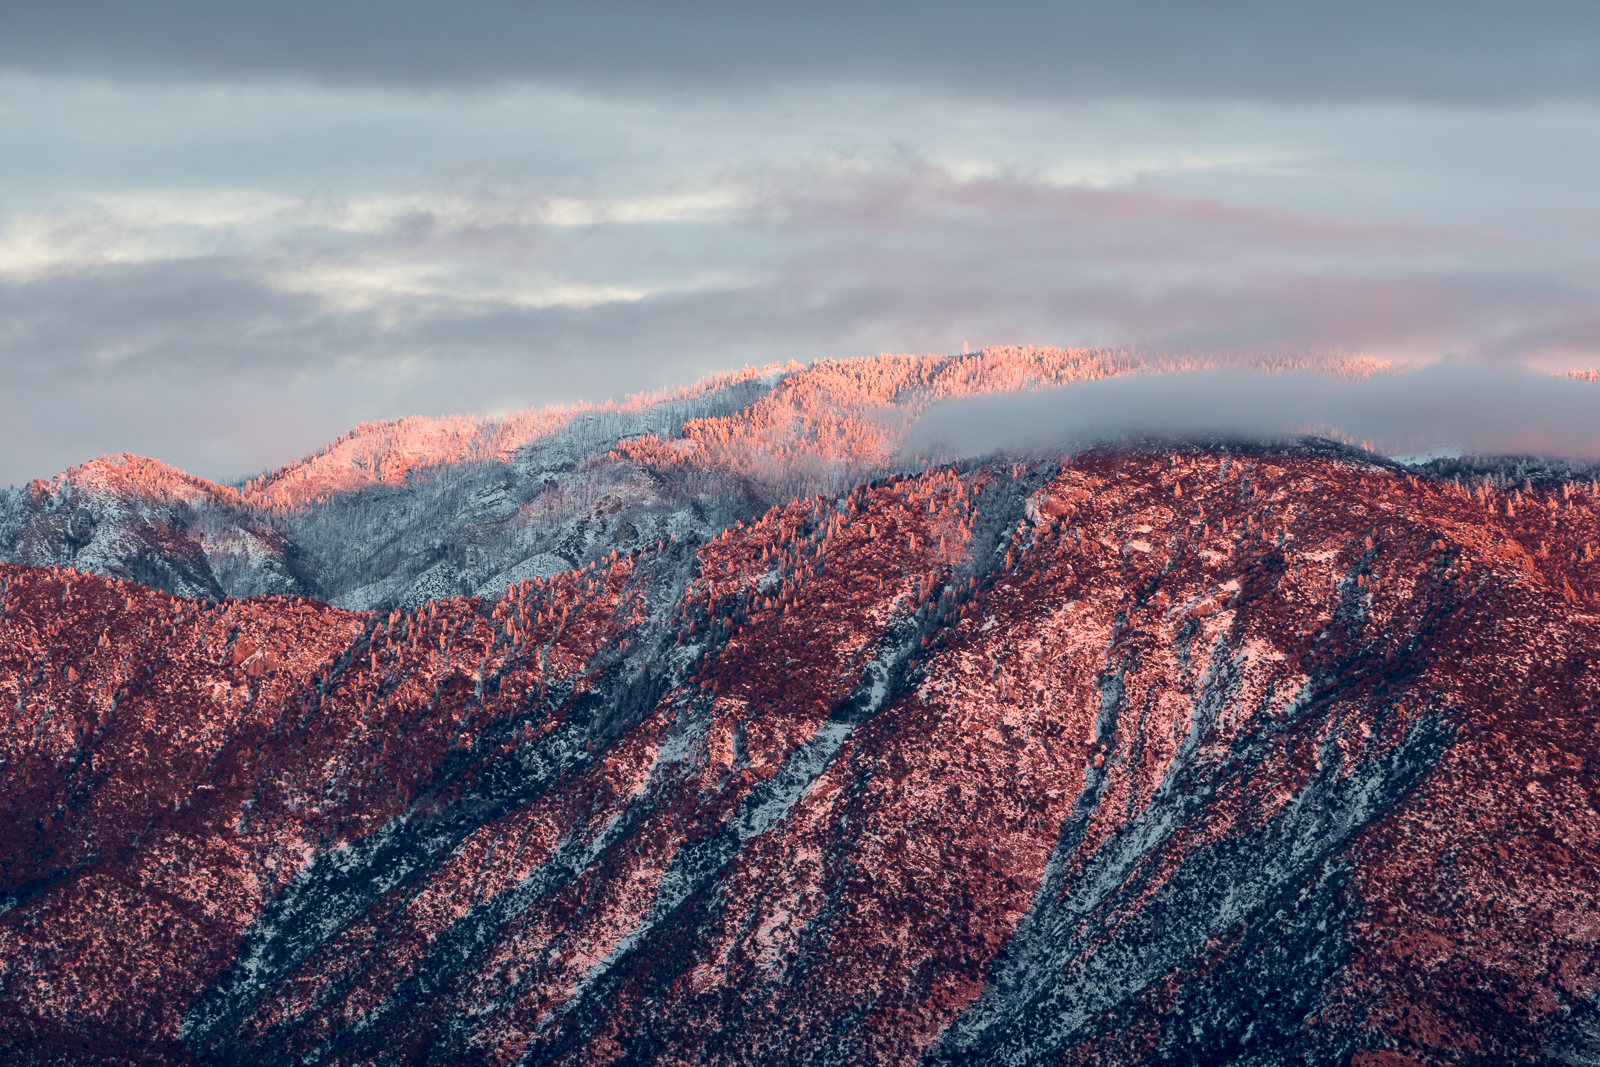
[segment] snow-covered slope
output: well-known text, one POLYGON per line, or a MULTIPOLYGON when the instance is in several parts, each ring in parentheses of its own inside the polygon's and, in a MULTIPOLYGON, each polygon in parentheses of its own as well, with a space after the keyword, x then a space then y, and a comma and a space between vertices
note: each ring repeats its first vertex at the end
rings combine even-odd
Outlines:
MULTIPOLYGON (((1116 351, 998 348, 966 356, 877 357, 716 374, 695 385, 596 408, 531 410, 500 418, 413 418, 358 427, 316 454, 235 486, 218 486, 139 456, 106 457, 0 498, 0 560, 35 566, 68 566, 189 596, 307 595, 353 610, 385 610, 463 594, 500 596, 509 583, 555 573, 674 536, 699 542, 778 503, 818 492, 832 493, 897 469, 895 451, 905 430, 928 405, 945 398, 1034 388, 1113 375, 1199 366, 1193 361, 1116 351)), ((1368 375, 1382 365, 1330 356, 1300 363, 1368 375)))
POLYGON ((306 595, 358 609, 408 605, 488 588, 502 594, 508 581, 573 568, 631 540, 697 530, 703 537, 732 517, 727 507, 695 508, 681 489, 660 484, 629 464, 603 462, 607 450, 630 435, 677 432, 688 417, 734 413, 770 388, 772 379, 750 376, 722 382, 698 395, 623 409, 533 414, 519 436, 488 420, 420 419, 361 427, 317 455, 238 487, 218 486, 150 459, 125 455, 98 459, 0 499, 0 557, 27 566, 61 566, 136 581, 183 596, 306 595))
POLYGON ((82 571, 134 581, 183 596, 216 598, 223 595, 308 594, 315 589, 298 563, 298 553, 285 533, 259 515, 234 490, 191 476, 153 460, 126 454, 100 458, 0 498, 0 549, 9 561, 28 566, 70 565, 82 571))

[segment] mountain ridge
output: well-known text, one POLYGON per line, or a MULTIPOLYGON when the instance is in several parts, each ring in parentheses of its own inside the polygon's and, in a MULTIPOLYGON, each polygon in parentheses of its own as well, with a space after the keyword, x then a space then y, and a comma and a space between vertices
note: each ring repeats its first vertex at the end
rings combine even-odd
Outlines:
POLYGON ((905 431, 928 405, 946 398, 1033 389, 1124 374, 1157 373, 1237 362, 1278 369, 1310 367, 1356 377, 1382 372, 1387 365, 1338 353, 1276 359, 1144 355, 1131 350, 992 348, 967 356, 891 356, 743 369, 709 376, 693 386, 630 397, 621 404, 535 409, 493 419, 457 416, 363 424, 315 453, 268 473, 222 487, 138 456, 106 457, 0 496, 0 560, 42 566, 69 565, 190 596, 308 595, 355 610, 384 610, 462 594, 496 595, 510 583, 590 563, 616 546, 673 535, 708 538, 726 525, 798 496, 834 492, 920 463, 896 453, 905 431))

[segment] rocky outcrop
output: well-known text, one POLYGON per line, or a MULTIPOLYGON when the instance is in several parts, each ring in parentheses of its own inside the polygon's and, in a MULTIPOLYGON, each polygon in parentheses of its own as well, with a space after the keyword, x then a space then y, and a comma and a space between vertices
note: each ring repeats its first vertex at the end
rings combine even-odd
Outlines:
POLYGON ((1596 498, 1587 486, 1511 492, 1428 481, 1338 451, 1219 449, 1090 454, 1050 463, 941 468, 775 507, 706 541, 636 538, 592 565, 522 582, 496 602, 465 597, 377 615, 286 597, 200 602, 62 569, 1 568, 0 686, 8 719, 0 744, 0 1045, 8 1062, 297 1063, 1483 1064, 1592 1062, 1600 965, 1596 498))

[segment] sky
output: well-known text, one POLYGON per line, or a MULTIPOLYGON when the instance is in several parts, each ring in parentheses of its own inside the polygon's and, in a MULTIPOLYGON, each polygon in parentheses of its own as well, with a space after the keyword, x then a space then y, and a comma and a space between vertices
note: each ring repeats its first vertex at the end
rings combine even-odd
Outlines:
POLYGON ((1600 366, 1600 6, 1589 3, 920 3, 311 2, 109 4, 71 0, 0 9, 0 486, 24 482, 107 452, 135 451, 220 480, 283 464, 364 420, 615 398, 746 364, 1012 344, 1274 352, 1333 348, 1414 366, 1473 367, 1474 379, 1600 366))

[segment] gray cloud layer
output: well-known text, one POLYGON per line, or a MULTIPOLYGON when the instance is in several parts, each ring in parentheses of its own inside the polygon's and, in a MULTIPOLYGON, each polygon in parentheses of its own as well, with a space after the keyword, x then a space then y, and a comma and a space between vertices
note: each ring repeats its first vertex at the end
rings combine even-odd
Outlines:
POLYGON ((0 66, 15 70, 231 81, 288 77, 332 83, 439 88, 531 80, 622 93, 673 88, 701 91, 846 78, 936 87, 969 94, 1081 99, 1124 96, 1231 97, 1274 101, 1414 101, 1474 104, 1600 98, 1600 8, 1580 0, 1526 0, 1522 3, 1351 0, 1341 4, 1289 4, 1252 0, 1202 4, 1179 0, 1126 3, 967 2, 754 4, 712 0, 679 3, 467 0, 354 0, 335 4, 298 0, 246 5, 160 0, 135 5, 99 0, 64 0, 52 4, 9 4, 0 41, 0 66))
MULTIPOLYGON (((1588 264, 1527 263, 1524 242, 1479 229, 1350 223, 1140 189, 1084 190, 1011 175, 963 180, 914 159, 890 167, 847 166, 756 172, 726 186, 712 210, 630 221, 606 218, 640 208, 598 206, 589 222, 554 222, 546 200, 467 191, 385 199, 381 205, 277 222, 260 239, 200 255, 167 252, 168 228, 131 213, 68 225, 85 258, 22 272, 0 288, 0 336, 14 409, 0 451, 0 485, 48 473, 106 450, 141 450, 215 478, 276 464, 365 419, 451 411, 495 411, 679 384, 717 367, 883 351, 958 351, 963 343, 1145 344, 1171 350, 1335 348, 1406 360, 1456 351, 1481 360, 1591 366, 1600 350, 1600 275, 1588 264)), ((217 243, 242 226, 227 215, 214 225, 217 243)))
POLYGON ((942 403, 926 413, 905 447, 907 454, 976 456, 999 450, 1022 451, 1144 437, 1175 438, 1216 434, 1258 439, 1310 432, 1361 443, 1387 454, 1420 454, 1435 450, 1485 454, 1532 454, 1578 459, 1600 459, 1600 384, 1534 374, 1523 370, 1450 361, 1407 373, 1383 374, 1355 382, 1302 372, 1269 373, 1231 368, 1104 380, 1018 396, 979 397, 942 403))
POLYGON ((1600 214, 1592 176, 1600 162, 1600 9, 1592 5, 1222 4, 922 6, 391 2, 121 5, 10 5, 0 40, 0 484, 50 473, 104 451, 139 450, 219 479, 281 463, 366 419, 448 411, 488 412, 652 389, 732 365, 991 344, 1145 345, 1172 350, 1335 348, 1408 362, 1452 354, 1550 369, 1600 365, 1600 214))

